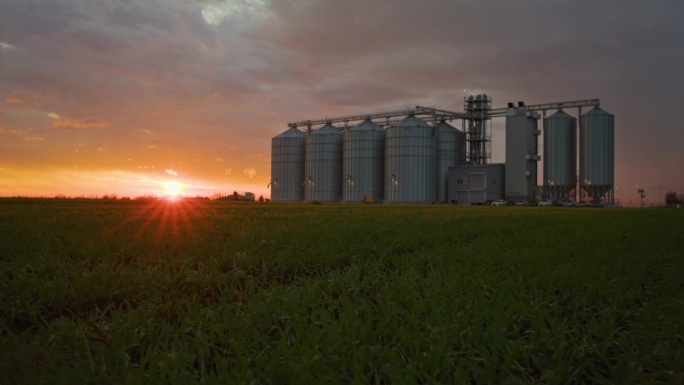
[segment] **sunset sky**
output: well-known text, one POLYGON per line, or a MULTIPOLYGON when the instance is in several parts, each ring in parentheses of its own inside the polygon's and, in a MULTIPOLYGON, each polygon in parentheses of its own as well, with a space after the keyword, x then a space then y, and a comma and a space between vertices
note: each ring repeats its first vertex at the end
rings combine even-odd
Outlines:
MULTIPOLYGON (((601 98, 602 108, 616 116, 616 195, 626 204, 637 199, 637 187, 646 189, 648 201, 655 203, 671 189, 684 193, 684 134, 679 117, 684 107, 684 1, 471 0, 237 0, 3 0, 0 4, 0 196, 162 195, 165 183, 177 180, 186 196, 249 191, 269 197, 271 138, 286 130, 289 121, 407 108, 422 104, 462 112, 465 94, 484 92, 492 96, 496 108, 521 99, 528 104, 594 98, 601 98)), ((497 119, 493 131, 493 162, 504 162, 504 121, 497 119)))

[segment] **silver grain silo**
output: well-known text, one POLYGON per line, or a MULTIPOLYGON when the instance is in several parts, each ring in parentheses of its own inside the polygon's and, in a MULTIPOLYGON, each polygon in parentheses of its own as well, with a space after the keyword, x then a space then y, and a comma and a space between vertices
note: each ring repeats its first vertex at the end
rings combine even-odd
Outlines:
POLYGON ((389 126, 386 131, 385 149, 384 202, 391 203, 430 203, 436 201, 436 141, 433 127, 411 115, 399 122, 389 126))
POLYGON ((344 132, 343 149, 342 194, 342 200, 346 202, 362 202, 370 200, 383 200, 383 187, 385 132, 383 128, 367 119, 344 132))
POLYGON ((304 201, 318 201, 337 202, 341 199, 342 163, 342 155, 343 135, 340 129, 335 127, 330 124, 326 124, 320 128, 309 133, 306 137, 304 184, 304 201))
POLYGON ((561 201, 568 200, 575 191, 576 179, 577 139, 577 132, 576 127, 577 119, 559 109, 558 111, 544 120, 543 145, 544 150, 543 157, 543 178, 544 194, 546 198, 561 201))
POLYGON ((447 201, 448 176, 450 167, 465 164, 466 148, 466 137, 465 133, 458 130, 443 120, 434 126, 437 145, 437 185, 436 198, 437 202, 446 203, 447 201))
POLYGON ((595 201, 612 199, 611 195, 614 184, 614 116, 597 107, 581 116, 580 135, 580 184, 584 199, 595 201))
POLYGON ((287 202, 302 201, 304 197, 304 191, 302 183, 304 176, 305 148, 305 134, 300 131, 297 128, 293 127, 286 131, 272 138, 271 182, 271 200, 276 201, 287 202))

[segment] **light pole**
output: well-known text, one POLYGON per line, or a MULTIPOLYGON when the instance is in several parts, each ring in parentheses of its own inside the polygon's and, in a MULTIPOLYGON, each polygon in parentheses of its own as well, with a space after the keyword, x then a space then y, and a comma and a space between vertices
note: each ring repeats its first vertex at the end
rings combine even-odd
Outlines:
POLYGON ((645 189, 641 188, 637 185, 637 188, 639 200, 639 204, 643 209, 644 203, 645 193, 645 189))

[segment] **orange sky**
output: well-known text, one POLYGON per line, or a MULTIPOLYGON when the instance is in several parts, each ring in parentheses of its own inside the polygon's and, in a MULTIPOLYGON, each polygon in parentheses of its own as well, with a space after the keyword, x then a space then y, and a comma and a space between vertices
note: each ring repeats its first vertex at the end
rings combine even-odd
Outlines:
MULTIPOLYGON (((680 2, 630 3, 614 0, 598 3, 587 0, 518 3, 510 2, 388 1, 150 0, 134 2, 84 2, 76 0, 10 0, 0 3, 0 196, 91 196, 107 194, 122 196, 161 195, 164 182, 179 181, 186 196, 249 191, 269 197, 271 138, 285 130, 288 121, 401 109, 422 104, 461 112, 464 93, 486 92, 493 97, 495 108, 520 99, 530 104, 599 97, 605 110, 616 115, 616 195, 627 202, 639 186, 647 189, 648 199, 654 202, 667 190, 684 191, 684 135, 676 116, 682 101, 684 55, 679 45, 684 31, 678 17, 684 10, 680 2)), ((492 161, 503 162, 503 122, 494 121, 492 161)))

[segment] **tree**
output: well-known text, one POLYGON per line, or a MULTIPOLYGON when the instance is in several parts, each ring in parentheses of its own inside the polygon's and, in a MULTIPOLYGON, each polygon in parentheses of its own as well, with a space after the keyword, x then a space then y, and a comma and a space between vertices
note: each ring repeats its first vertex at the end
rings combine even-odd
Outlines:
POLYGON ((673 205, 677 204, 682 203, 681 197, 678 196, 676 191, 667 191, 665 195, 665 203, 668 205, 673 205))
POLYGON ((260 195, 258 199, 259 202, 264 202, 264 198, 263 195, 260 195))

